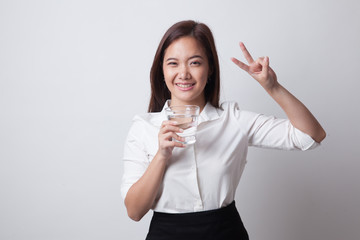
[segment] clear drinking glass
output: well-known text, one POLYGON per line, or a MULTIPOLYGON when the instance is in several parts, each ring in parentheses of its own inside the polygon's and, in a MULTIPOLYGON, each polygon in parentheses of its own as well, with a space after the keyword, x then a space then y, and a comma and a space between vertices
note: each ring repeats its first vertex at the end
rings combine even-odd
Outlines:
MULTIPOLYGON (((185 130, 181 133, 177 133, 179 136, 185 138, 184 144, 192 144, 196 142, 195 134, 197 129, 198 120, 200 109, 200 107, 195 105, 186 105, 182 106, 172 106, 165 109, 168 120, 176 121, 178 124, 177 126, 185 130)), ((178 140, 172 139, 176 142, 178 140)))

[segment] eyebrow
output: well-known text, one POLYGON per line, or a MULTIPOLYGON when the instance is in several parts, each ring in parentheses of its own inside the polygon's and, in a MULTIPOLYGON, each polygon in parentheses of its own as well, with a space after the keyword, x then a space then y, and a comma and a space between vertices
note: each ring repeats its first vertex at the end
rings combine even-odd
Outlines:
MULTIPOLYGON (((193 55, 195 56, 191 56, 188 60, 195 58, 199 58, 203 59, 203 57, 199 55, 193 55)), ((179 59, 171 57, 166 60, 166 61, 177 60, 179 59)))

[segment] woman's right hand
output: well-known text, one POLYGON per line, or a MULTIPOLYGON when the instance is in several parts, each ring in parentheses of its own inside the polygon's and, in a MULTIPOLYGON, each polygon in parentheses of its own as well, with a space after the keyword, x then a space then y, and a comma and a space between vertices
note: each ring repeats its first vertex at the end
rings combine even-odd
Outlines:
POLYGON ((175 147, 179 147, 184 148, 186 145, 182 143, 175 141, 172 140, 175 139, 182 142, 186 140, 175 133, 182 133, 183 129, 179 128, 177 125, 178 123, 174 121, 163 121, 158 135, 159 145, 158 154, 167 160, 172 156, 172 152, 174 148, 175 147))

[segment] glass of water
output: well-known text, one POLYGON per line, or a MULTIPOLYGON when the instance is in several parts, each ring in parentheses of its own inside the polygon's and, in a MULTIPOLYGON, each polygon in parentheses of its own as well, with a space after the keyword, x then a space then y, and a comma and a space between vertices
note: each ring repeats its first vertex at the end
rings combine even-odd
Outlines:
MULTIPOLYGON (((165 109, 168 120, 175 121, 179 124, 176 125, 184 130, 182 133, 177 133, 179 136, 184 138, 185 139, 184 144, 192 144, 196 142, 195 134, 197 129, 198 120, 200 109, 200 107, 195 105, 185 105, 181 106, 172 106, 165 109)), ((176 142, 178 140, 172 139, 176 142)))

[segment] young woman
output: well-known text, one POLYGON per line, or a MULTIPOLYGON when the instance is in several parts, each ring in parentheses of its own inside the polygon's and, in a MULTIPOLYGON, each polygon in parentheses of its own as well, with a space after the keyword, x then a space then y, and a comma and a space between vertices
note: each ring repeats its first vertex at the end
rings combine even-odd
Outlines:
POLYGON ((151 70, 151 98, 147 114, 135 116, 125 144, 124 153, 124 175, 121 189, 129 217, 137 222, 152 208, 154 212, 147 239, 249 239, 234 202, 235 192, 245 165, 248 146, 253 146, 270 148, 307 150, 316 147, 325 137, 325 132, 318 122, 306 107, 280 84, 274 72, 269 66, 269 57, 262 57, 254 60, 242 42, 240 46, 248 65, 234 58, 233 62, 253 77, 280 106, 287 115, 288 119, 279 119, 241 110, 235 102, 225 102, 219 105, 220 80, 219 63, 212 33, 206 25, 192 21, 183 21, 175 24, 165 33, 158 47, 151 70), (179 105, 196 105, 200 107, 200 113, 195 145, 186 145, 180 142, 184 140, 177 134, 182 132, 175 122, 167 120, 164 107, 179 105))

